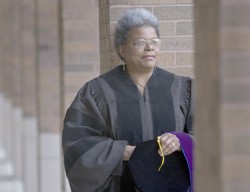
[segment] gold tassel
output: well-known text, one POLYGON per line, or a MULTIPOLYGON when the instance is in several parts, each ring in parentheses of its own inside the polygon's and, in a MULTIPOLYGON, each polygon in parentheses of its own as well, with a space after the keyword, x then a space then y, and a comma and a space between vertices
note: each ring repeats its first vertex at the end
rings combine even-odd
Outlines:
POLYGON ((157 142, 162 155, 162 160, 161 164, 158 169, 158 171, 160 171, 163 165, 165 160, 164 155, 160 141, 160 137, 161 136, 157 137, 157 142))

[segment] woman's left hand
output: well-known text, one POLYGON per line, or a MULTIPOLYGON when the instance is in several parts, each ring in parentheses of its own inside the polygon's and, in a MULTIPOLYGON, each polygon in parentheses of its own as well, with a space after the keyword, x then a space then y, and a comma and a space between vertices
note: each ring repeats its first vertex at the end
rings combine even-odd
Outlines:
MULTIPOLYGON (((181 151, 180 143, 178 137, 177 139, 176 135, 169 133, 167 133, 160 136, 160 141, 162 148, 163 153, 164 155, 168 155, 176 151, 181 151)), ((159 148, 158 152, 161 157, 162 155, 162 153, 160 149, 159 148)))

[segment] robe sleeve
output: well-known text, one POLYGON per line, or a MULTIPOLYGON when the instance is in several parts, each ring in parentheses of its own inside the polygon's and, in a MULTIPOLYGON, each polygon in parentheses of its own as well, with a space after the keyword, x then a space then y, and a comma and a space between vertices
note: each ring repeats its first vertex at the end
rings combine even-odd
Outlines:
POLYGON ((193 113, 193 98, 192 87, 193 81, 191 78, 187 77, 182 77, 182 81, 181 86, 182 84, 181 91, 181 109, 185 117, 184 132, 189 134, 193 135, 192 125, 193 113))
POLYGON ((98 191, 102 188, 105 188, 111 181, 113 177, 122 175, 122 168, 123 154, 128 141, 122 141, 114 140, 105 134, 107 132, 108 116, 108 107, 102 94, 99 88, 88 82, 85 86, 83 86, 77 94, 73 102, 67 111, 64 120, 64 126, 62 136, 62 141, 64 156, 64 162, 66 173, 72 192, 89 191, 87 192, 98 191))

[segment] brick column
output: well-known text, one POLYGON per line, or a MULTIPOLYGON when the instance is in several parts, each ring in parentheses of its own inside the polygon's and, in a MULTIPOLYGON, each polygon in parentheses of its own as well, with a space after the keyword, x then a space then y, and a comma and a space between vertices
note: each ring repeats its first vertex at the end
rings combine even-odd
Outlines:
POLYGON ((100 61, 99 52, 99 35, 98 0, 75 0, 73 1, 63 0, 63 6, 62 4, 63 14, 63 49, 64 71, 64 92, 65 96, 64 107, 66 109, 72 101, 72 100, 76 93, 83 84, 87 81, 98 75, 99 75, 99 65, 100 61))
POLYGON ((121 63, 114 48, 113 38, 115 26, 120 17, 127 9, 140 7, 145 8, 155 14, 160 22, 160 30, 162 42, 162 50, 161 59, 158 65, 163 68, 175 73, 189 76, 193 76, 193 48, 194 50, 193 41, 193 13, 192 15, 193 7, 192 0, 145 0, 121 0, 117 1, 111 0, 108 1, 104 0, 100 0, 100 39, 101 61, 101 71, 102 73, 121 63))
POLYGON ((61 26, 60 1, 56 0, 37 0, 37 12, 38 48, 38 114, 39 136, 39 168, 40 192, 46 192, 51 191, 56 192, 60 192, 62 187, 61 182, 61 129, 62 123, 61 110, 62 98, 63 98, 61 90, 62 84, 62 76, 61 72, 62 68, 61 53, 61 42, 60 44, 61 36, 60 32, 61 26))
MULTIPOLYGON (((4 25, 4 11, 3 7, 4 2, 2 1, 0 1, 0 106, 2 109, 3 103, 3 99, 4 83, 3 84, 4 80, 3 76, 4 64, 3 54, 4 48, 3 43, 3 39, 4 31, 3 33, 4 25)), ((0 111, 0 147, 3 148, 4 141, 3 143, 4 138, 3 134, 4 132, 3 125, 4 127, 3 118, 3 113, 4 112, 0 111)))
POLYGON ((20 0, 21 6, 20 23, 21 27, 20 29, 21 51, 21 67, 22 99, 23 119, 24 117, 23 130, 23 145, 24 149, 23 154, 23 167, 25 171, 24 174, 24 184, 25 186, 24 191, 29 192, 39 191, 38 188, 38 143, 37 134, 38 130, 37 121, 37 55, 36 32, 36 15, 35 0, 20 0))
POLYGON ((23 151, 24 153, 23 146, 23 133, 22 135, 23 127, 23 122, 21 104, 22 97, 21 68, 21 50, 20 27, 21 27, 20 23, 21 19, 20 18, 20 13, 21 7, 20 1, 16 0, 10 0, 10 12, 7 13, 10 18, 9 27, 9 36, 10 36, 9 40, 10 48, 8 53, 9 61, 4 64, 10 66, 11 70, 9 74, 10 80, 9 85, 10 93, 10 97, 12 105, 11 118, 11 126, 12 132, 11 141, 13 145, 13 166, 15 171, 15 175, 17 179, 23 180, 23 151))
MULTIPOLYGON (((75 96, 78 90, 82 87, 85 82, 99 75, 99 65, 100 61, 99 50, 99 28, 98 5, 98 0, 76 0, 72 1, 64 0, 62 2, 63 26, 63 53, 64 69, 63 73, 64 87, 64 99, 63 106, 64 104, 63 115, 67 109, 75 96)), ((65 185, 66 191, 69 191, 69 187, 66 179, 65 185)))
POLYGON ((220 0, 214 1, 200 0, 196 1, 195 16, 195 21, 196 55, 195 59, 196 65, 196 86, 195 133, 197 140, 196 146, 195 167, 195 191, 209 192, 213 191, 220 192, 231 192, 240 191, 245 192, 250 190, 250 184, 249 180, 250 176, 250 144, 249 140, 250 132, 250 65, 250 19, 250 2, 246 0, 220 0))
POLYGON ((1 2, 2 8, 1 6, 2 14, 2 23, 3 27, 1 30, 2 35, 1 38, 2 49, 1 56, 2 64, 1 62, 2 67, 1 74, 2 77, 1 77, 3 81, 2 84, 2 89, 4 93, 5 97, 11 100, 11 77, 10 73, 12 65, 7 65, 10 61, 11 60, 10 55, 10 48, 11 48, 10 44, 11 38, 11 34, 10 30, 12 25, 11 24, 11 15, 8 14, 8 13, 11 9, 11 2, 7 1, 9 2, 1 2), (8 85, 7 83, 3 83, 8 81, 8 85))
MULTIPOLYGON (((10 31, 9 31, 11 36, 10 43, 11 48, 10 49, 10 61, 9 65, 12 65, 12 68, 10 76, 11 76, 11 87, 12 91, 11 92, 11 96, 13 103, 14 106, 16 106, 20 107, 21 105, 22 88, 21 79, 21 49, 20 28, 21 27, 20 20, 21 22, 20 15, 21 15, 20 10, 21 9, 20 2, 19 0, 11 0, 11 8, 12 12, 13 13, 8 16, 11 16, 10 31)), ((8 63, 4 64, 7 65, 7 64, 8 63)))
POLYGON ((23 93, 22 102, 25 116, 36 116, 37 112, 37 108, 36 103, 37 99, 36 90, 37 86, 36 83, 37 71, 36 61, 37 57, 36 48, 36 40, 35 17, 36 19, 35 10, 35 0, 22 0, 21 27, 21 35, 20 35, 22 46, 21 50, 22 64, 22 81, 23 87, 22 85, 23 93))
POLYGON ((4 62, 3 55, 4 57, 3 51, 4 53, 4 47, 3 43, 4 39, 3 36, 4 38, 4 31, 5 27, 4 22, 4 1, 0 1, 0 38, 1 36, 0 41, 0 90, 1 94, 3 93, 4 89, 4 82, 3 84, 4 80, 3 76, 4 72, 3 74, 4 66, 4 62))
MULTIPOLYGON (((1 155, 1 168, 8 164, 10 165, 10 172, 6 174, 12 177, 19 181, 23 179, 22 174, 23 167, 22 166, 22 155, 23 151, 22 144, 22 115, 20 106, 21 102, 21 83, 20 60, 20 41, 19 37, 20 27, 19 17, 20 9, 20 3, 15 0, 11 0, 9 1, 1 2, 1 11, 1 27, 0 34, 1 32, 0 49, 1 54, 0 69, 0 82, 0 129, 0 147, 5 153, 1 155)), ((1 173, 2 176, 5 173, 1 173)))
POLYGON ((10 24, 10 15, 9 17, 8 12, 10 9, 10 2, 1 2, 1 30, 0 28, 1 34, 1 64, 0 62, 1 68, 0 74, 1 78, 1 88, 2 106, 5 111, 6 112, 2 112, 2 119, 6 119, 6 122, 2 124, 5 128, 2 128, 2 143, 3 147, 6 151, 6 155, 9 161, 12 157, 13 158, 12 154, 13 150, 12 151, 13 145, 10 139, 11 139, 12 131, 9 120, 10 112, 10 104, 11 106, 10 99, 10 89, 11 83, 4 83, 6 82, 10 82, 10 73, 9 75, 11 65, 8 65, 10 59, 8 51, 10 49, 10 45, 9 43, 10 37, 9 33, 10 27, 9 22, 10 24))

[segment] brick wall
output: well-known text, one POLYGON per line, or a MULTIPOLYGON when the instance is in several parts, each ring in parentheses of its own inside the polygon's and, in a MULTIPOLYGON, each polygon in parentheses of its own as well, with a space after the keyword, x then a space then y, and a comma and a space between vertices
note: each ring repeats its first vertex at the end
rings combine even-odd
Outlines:
POLYGON ((12 90, 11 95, 13 100, 13 104, 16 106, 20 106, 21 104, 22 87, 21 78, 22 80, 21 73, 21 64, 20 66, 21 58, 21 49, 20 30, 20 26, 21 28, 20 21, 20 2, 17 0, 11 0, 14 2, 11 4, 12 16, 12 20, 10 24, 11 27, 10 32, 12 37, 10 40, 11 47, 10 54, 10 65, 12 65, 12 71, 11 80, 12 78, 11 84, 12 90))
POLYGON ((37 110, 37 78, 36 80, 37 74, 37 65, 36 59, 37 61, 36 29, 36 24, 35 0, 23 0, 21 4, 21 12, 20 16, 21 20, 20 38, 21 42, 21 55, 22 59, 21 63, 22 87, 22 105, 25 115, 30 116, 36 116, 37 110))
POLYGON ((61 81, 62 73, 61 48, 61 37, 59 32, 61 27, 60 16, 60 8, 59 4, 57 0, 37 0, 37 43, 38 47, 37 52, 38 57, 37 62, 37 71, 39 75, 37 76, 38 84, 38 102, 39 106, 38 111, 40 132, 53 132, 58 133, 61 129, 61 113, 60 113, 62 101, 61 89, 62 85, 62 79, 61 81))
MULTIPOLYGON (((0 92, 3 92, 4 91, 3 74, 4 67, 3 64, 4 60, 3 59, 3 53, 4 49, 3 44, 3 38, 4 34, 3 29, 5 28, 1 27, 0 30, 0 92)), ((0 4, 0 26, 4 26, 4 20, 3 22, 4 14, 4 10, 3 1, 1 1, 0 4)))
POLYGON ((2 80, 2 87, 5 91, 6 96, 14 102, 12 103, 16 106, 21 104, 21 78, 20 73, 21 75, 20 60, 20 40, 19 36, 20 28, 20 20, 19 11, 20 7, 19 5, 20 3, 15 0, 12 0, 9 2, 2 3, 2 13, 1 11, 2 17, 2 22, 7 27, 3 27, 1 31, 1 49, 2 47, 1 54, 1 64, 2 69, 0 69, 0 73, 2 72, 1 76, 2 80), (7 14, 11 12, 14 14, 7 14), (4 85, 3 82, 7 82, 4 85), (15 2, 15 6, 13 6, 15 2))
POLYGON ((6 95, 4 96, 8 96, 8 91, 6 83, 3 83, 9 80, 6 75, 8 69, 9 64, 7 67, 5 64, 8 60, 7 53, 8 37, 8 29, 7 25, 9 16, 8 17, 7 11, 8 13, 8 8, 9 6, 7 2, 3 1, 1 1, 0 4, 0 9, 1 13, 0 18, 1 26, 7 26, 5 27, 1 27, 0 30, 0 41, 1 45, 0 56, 0 90, 6 95))
POLYGON ((64 109, 66 110, 72 101, 74 96, 81 86, 87 81, 98 75, 99 75, 99 65, 100 61, 99 56, 99 29, 98 6, 98 1, 94 0, 75 0, 73 1, 63 0, 62 6, 63 22, 63 51, 64 73, 64 93, 65 97, 64 104, 64 109))
POLYGON ((194 55, 193 54, 194 47, 193 38, 193 4, 192 0, 143 0, 100 0, 100 24, 101 68, 101 72, 104 72, 121 63, 114 49, 113 37, 115 25, 117 21, 124 12, 126 10, 130 8, 143 7, 154 13, 158 18, 160 22, 160 30, 162 42, 162 50, 161 59, 158 65, 163 68, 178 74, 193 76, 194 55))
POLYGON ((0 37, 0 55, 1 59, 0 64, 0 89, 7 98, 11 100, 14 106, 22 106, 24 110, 24 114, 29 116, 32 115, 36 115, 36 52, 36 41, 35 36, 36 32, 35 27, 35 5, 33 0, 24 0, 21 2, 17 0, 1 1, 1 22, 0 37))

